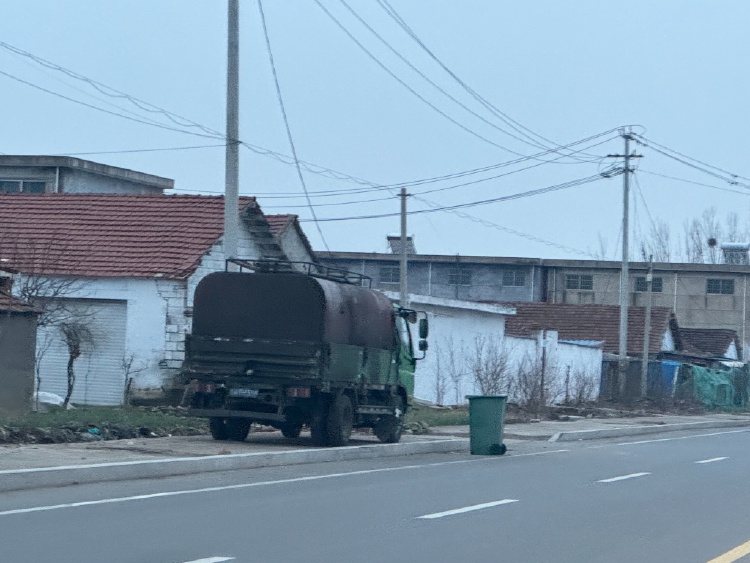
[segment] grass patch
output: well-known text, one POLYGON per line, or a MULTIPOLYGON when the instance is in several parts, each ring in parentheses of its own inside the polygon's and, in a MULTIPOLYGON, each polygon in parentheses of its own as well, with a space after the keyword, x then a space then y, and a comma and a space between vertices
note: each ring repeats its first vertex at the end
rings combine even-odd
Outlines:
POLYGON ((0 412, 0 426, 23 428, 41 427, 46 428, 55 428, 93 425, 97 426, 120 425, 135 427, 160 428, 170 429, 175 428, 207 428, 207 419, 187 417, 174 413, 128 407, 79 407, 71 410, 57 409, 47 413, 39 413, 31 412, 20 414, 13 414, 0 412))
POLYGON ((406 424, 417 422, 425 423, 430 426, 456 426, 469 424, 469 416, 467 407, 461 407, 453 409, 440 409, 432 408, 421 405, 415 405, 405 414, 405 420, 406 424))

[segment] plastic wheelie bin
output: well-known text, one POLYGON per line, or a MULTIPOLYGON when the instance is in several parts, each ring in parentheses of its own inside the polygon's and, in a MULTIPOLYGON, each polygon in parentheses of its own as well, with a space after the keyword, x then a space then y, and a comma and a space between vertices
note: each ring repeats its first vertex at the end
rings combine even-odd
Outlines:
POLYGON ((504 418, 507 395, 473 395, 466 397, 469 401, 470 445, 470 454, 475 455, 503 455, 507 449, 503 442, 503 434, 504 418))

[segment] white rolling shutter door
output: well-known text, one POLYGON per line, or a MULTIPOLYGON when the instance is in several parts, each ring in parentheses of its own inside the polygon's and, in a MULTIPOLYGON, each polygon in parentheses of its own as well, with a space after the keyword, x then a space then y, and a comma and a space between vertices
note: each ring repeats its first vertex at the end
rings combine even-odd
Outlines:
MULTIPOLYGON (((73 404, 106 405, 119 405, 123 403, 125 382, 123 359, 125 354, 126 316, 127 307, 125 301, 69 300, 65 307, 73 313, 73 317, 87 326, 93 338, 93 346, 83 346, 81 355, 75 360, 74 367, 76 382, 71 400, 73 404)), ((69 356, 68 349, 61 331, 58 327, 47 327, 40 329, 37 340, 38 354, 46 347, 40 365, 41 380, 39 390, 51 392, 64 397, 67 389, 67 365, 69 356)))

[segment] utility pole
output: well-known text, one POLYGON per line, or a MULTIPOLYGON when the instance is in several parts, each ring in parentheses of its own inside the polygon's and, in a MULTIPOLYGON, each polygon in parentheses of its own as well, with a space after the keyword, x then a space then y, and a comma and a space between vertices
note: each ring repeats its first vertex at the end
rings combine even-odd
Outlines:
POLYGON ((225 181, 224 214, 224 252, 225 258, 238 258, 239 218, 239 71, 239 0, 228 0, 228 33, 227 56, 227 84, 225 181))
POLYGON ((407 270, 408 266, 407 255, 407 207, 406 203, 407 199, 407 192, 406 188, 401 188, 400 196, 401 206, 401 224, 400 239, 401 243, 400 264, 400 305, 404 308, 409 308, 408 293, 408 285, 407 270))
POLYGON ((623 179, 623 206, 622 229, 622 257, 619 302, 620 308, 619 331, 619 341, 618 382, 615 395, 619 395, 619 386, 626 381, 628 364, 627 359, 628 324, 629 274, 629 181, 632 171, 629 164, 631 158, 638 158, 642 155, 631 154, 629 142, 633 139, 630 130, 621 133, 625 143, 623 155, 608 155, 608 157, 624 158, 623 179))
POLYGON ((649 359, 651 320, 652 298, 653 266, 653 256, 650 254, 648 269, 646 277, 646 298, 645 321, 643 343, 644 343, 641 369, 640 390, 641 397, 645 399, 647 392, 647 379, 649 359))

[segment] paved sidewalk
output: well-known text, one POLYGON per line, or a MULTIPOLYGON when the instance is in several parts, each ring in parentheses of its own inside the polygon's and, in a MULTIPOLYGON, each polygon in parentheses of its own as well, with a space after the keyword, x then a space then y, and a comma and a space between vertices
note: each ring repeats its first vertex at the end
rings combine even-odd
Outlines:
MULTIPOLYGON (((0 445, 0 471, 61 466, 69 466, 157 459, 242 454, 271 453, 310 450, 315 448, 310 441, 308 433, 303 433, 299 439, 286 439, 278 432, 252 432, 244 442, 216 441, 209 436, 178 436, 162 438, 144 438, 76 443, 50 444, 0 445)), ((447 435, 404 435, 401 442, 405 443, 444 440, 447 435)), ((376 445, 380 443, 374 436, 354 433, 350 446, 376 445)))
MULTIPOLYGON (((643 427, 664 426, 665 432, 674 425, 719 426, 725 423, 729 425, 733 423, 741 424, 746 421, 750 427, 750 416, 719 413, 701 416, 665 415, 652 415, 641 417, 603 418, 592 418, 570 417, 566 420, 550 421, 543 421, 532 423, 524 423, 506 424, 504 428, 504 437, 509 440, 550 440, 558 434, 575 432, 588 433, 594 431, 618 429, 628 429, 623 434, 637 435, 643 427)), ((469 437, 469 426, 438 426, 430 429, 431 436, 446 436, 469 437)))

